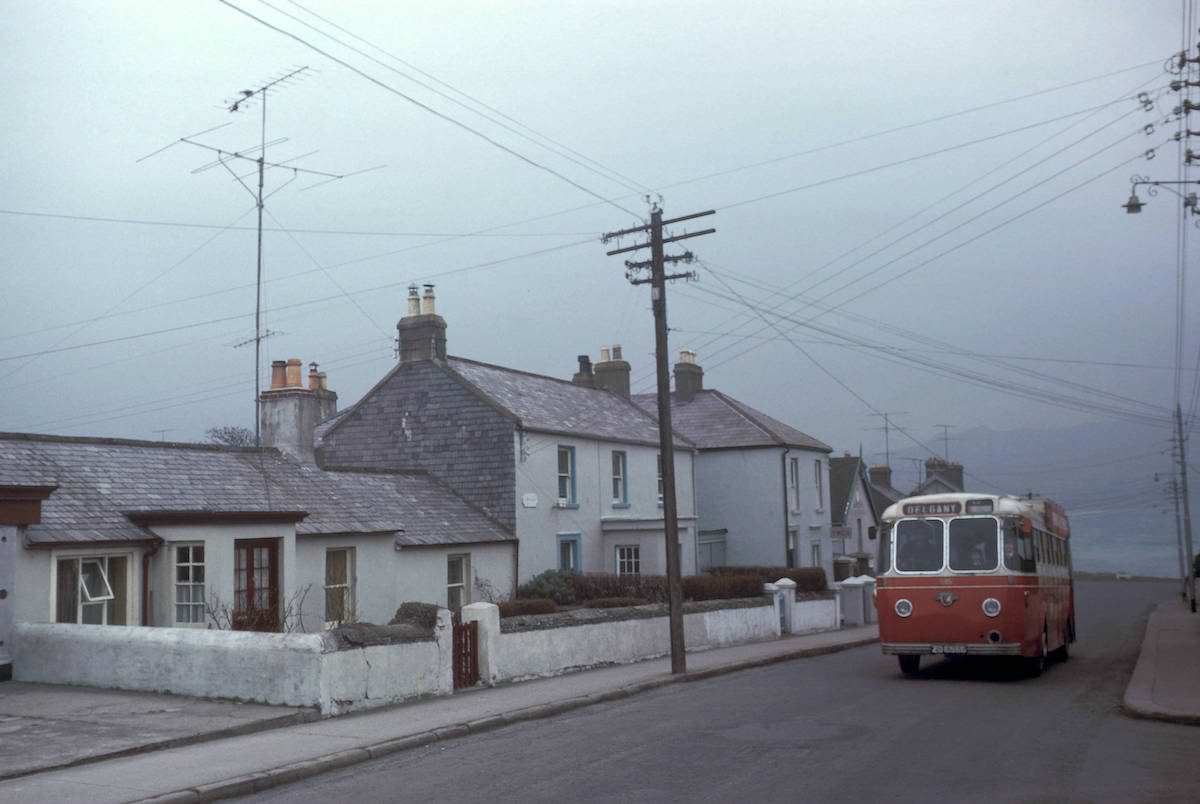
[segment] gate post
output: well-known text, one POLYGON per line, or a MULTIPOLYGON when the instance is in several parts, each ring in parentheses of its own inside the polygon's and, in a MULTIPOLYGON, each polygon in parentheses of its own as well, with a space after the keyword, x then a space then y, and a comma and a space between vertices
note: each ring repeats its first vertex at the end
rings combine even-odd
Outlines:
POLYGON ((453 624, 451 611, 439 607, 434 633, 439 661, 437 694, 447 694, 453 692, 453 624))
POLYGON ((777 595, 781 598, 783 614, 781 633, 790 633, 794 631, 793 622, 795 606, 796 582, 789 578, 781 578, 773 584, 778 590, 777 595))
POLYGON ((476 622, 478 630, 478 664, 480 681, 489 686, 494 685, 498 679, 498 670, 496 666, 498 641, 500 634, 500 619, 498 606, 485 602, 477 602, 465 606, 460 610, 463 623, 476 622))

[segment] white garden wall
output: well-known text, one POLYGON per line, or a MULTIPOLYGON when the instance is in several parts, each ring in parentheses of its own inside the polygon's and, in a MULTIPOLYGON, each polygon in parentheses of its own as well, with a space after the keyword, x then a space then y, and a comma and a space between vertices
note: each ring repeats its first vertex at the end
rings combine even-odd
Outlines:
POLYGON ((194 629, 19 623, 15 627, 14 674, 15 680, 171 693, 204 697, 228 698, 280 705, 315 707, 327 715, 384 705, 423 695, 452 692, 450 612, 441 610, 432 639, 339 650, 331 634, 274 634, 194 629))
MULTIPOLYGON (((669 652, 669 626, 667 616, 653 616, 557 627, 535 628, 498 634, 493 641, 484 634, 488 620, 480 619, 481 641, 489 639, 487 655, 480 655, 488 665, 480 670, 482 676, 499 682, 554 675, 600 665, 628 663, 664 655, 669 652)), ((778 638, 780 630, 775 608, 769 602, 761 605, 688 613, 684 615, 685 642, 689 650, 700 650, 744 642, 778 638)))

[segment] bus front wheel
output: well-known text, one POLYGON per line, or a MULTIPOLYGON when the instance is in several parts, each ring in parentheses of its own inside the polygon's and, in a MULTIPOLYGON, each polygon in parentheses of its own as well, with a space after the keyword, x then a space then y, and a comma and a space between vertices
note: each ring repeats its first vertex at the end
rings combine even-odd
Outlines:
POLYGON ((920 655, 899 655, 898 658, 900 668, 903 674, 907 676, 914 676, 918 674, 920 666, 920 655))

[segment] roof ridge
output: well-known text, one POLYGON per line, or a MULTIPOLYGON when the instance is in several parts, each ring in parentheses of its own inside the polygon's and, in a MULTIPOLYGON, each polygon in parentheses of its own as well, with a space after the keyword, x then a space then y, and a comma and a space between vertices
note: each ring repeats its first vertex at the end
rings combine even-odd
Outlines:
POLYGON ((447 362, 454 360, 479 366, 518 374, 539 379, 547 380, 585 390, 609 393, 606 389, 591 388, 577 384, 572 381, 550 375, 515 368, 454 355, 448 355, 447 362))
POLYGON ((275 447, 236 446, 222 444, 199 442, 175 442, 90 436, 67 436, 51 434, 11 432, 0 432, 0 441, 24 441, 38 443, 91 444, 109 446, 120 446, 191 450, 221 452, 236 454, 262 454, 279 453, 275 447))

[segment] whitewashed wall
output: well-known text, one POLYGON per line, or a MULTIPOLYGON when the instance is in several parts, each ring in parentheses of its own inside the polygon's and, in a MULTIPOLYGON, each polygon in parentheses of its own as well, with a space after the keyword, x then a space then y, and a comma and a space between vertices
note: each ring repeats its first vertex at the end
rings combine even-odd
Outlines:
MULTIPOLYGON (((634 662, 667 654, 670 650, 668 617, 632 619, 501 633, 489 645, 488 666, 480 672, 499 681, 507 681, 554 675, 601 665, 634 662)), ((700 650, 744 642, 778 638, 780 631, 780 623, 774 607, 768 603, 760 606, 722 609, 684 614, 685 641, 689 650, 700 650)), ((490 638, 485 636, 486 619, 481 618, 481 641, 490 638)))
MULTIPOLYGON (((517 433, 514 449, 517 459, 516 490, 517 533, 520 539, 519 581, 524 581, 543 571, 558 568, 558 535, 580 534, 582 572, 615 572, 612 541, 605 539, 603 523, 658 523, 641 528, 648 534, 656 533, 661 552, 666 556, 661 534, 663 511, 657 496, 657 448, 536 433, 517 433), (557 445, 575 447, 576 464, 576 507, 557 508, 557 445), (611 491, 611 452, 626 451, 628 504, 614 502, 611 491)), ((681 567, 684 574, 695 574, 696 509, 693 470, 694 454, 686 449, 675 451, 677 503, 682 542, 681 567)))
POLYGON ((14 679, 25 681, 171 693, 204 697, 228 698, 280 705, 315 707, 327 715, 386 705, 417 696, 452 692, 451 631, 449 611, 441 610, 433 639, 337 651, 329 634, 275 634, 172 628, 67 625, 19 622, 14 629, 14 679))

